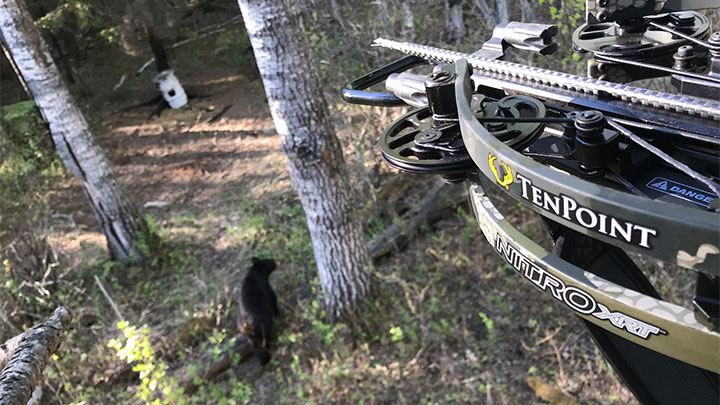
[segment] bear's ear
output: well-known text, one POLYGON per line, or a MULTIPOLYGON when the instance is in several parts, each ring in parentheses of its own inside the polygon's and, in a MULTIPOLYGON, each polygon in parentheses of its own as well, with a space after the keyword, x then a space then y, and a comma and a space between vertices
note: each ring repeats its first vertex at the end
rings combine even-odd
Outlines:
POLYGON ((252 261, 253 264, 258 264, 256 263, 260 262, 260 259, 256 257, 252 257, 251 261, 252 261))
POLYGON ((271 271, 276 269, 277 267, 277 262, 273 259, 266 259, 262 260, 262 265, 266 270, 270 270, 271 271))

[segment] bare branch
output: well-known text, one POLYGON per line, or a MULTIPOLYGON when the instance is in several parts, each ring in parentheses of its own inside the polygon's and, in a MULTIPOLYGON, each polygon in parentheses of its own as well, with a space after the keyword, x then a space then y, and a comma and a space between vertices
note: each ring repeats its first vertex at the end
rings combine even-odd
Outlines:
POLYGON ((124 321, 125 320, 114 301, 112 299, 98 278, 97 275, 93 275, 95 281, 101 291, 101 292, 111 306, 116 315, 120 321, 124 321))

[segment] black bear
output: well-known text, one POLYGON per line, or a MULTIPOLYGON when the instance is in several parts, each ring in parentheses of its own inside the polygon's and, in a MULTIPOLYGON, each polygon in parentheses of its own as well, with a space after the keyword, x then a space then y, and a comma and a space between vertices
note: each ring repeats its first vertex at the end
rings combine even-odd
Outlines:
POLYGON ((277 268, 277 263, 271 259, 264 259, 252 258, 252 266, 242 283, 240 309, 237 321, 239 332, 253 341, 255 348, 260 354, 260 361, 265 366, 270 360, 271 356, 269 350, 270 342, 273 338, 273 316, 279 316, 279 310, 276 296, 269 282, 269 275, 277 268))

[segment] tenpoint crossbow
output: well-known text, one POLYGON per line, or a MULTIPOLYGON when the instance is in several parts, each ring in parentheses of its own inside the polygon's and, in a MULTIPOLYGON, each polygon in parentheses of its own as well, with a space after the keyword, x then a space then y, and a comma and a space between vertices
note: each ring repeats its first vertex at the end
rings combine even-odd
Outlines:
POLYGON ((720 342, 720 86, 720 32, 712 32, 709 19, 697 10, 720 7, 719 0, 587 0, 586 20, 573 34, 574 51, 590 53, 587 78, 505 61, 505 52, 511 48, 547 55, 555 51, 557 26, 512 22, 495 27, 491 38, 476 52, 468 54, 380 38, 373 45, 406 53, 405 57, 346 84, 342 96, 348 102, 368 105, 417 107, 393 122, 381 135, 379 144, 382 155, 389 165, 407 172, 441 175, 447 182, 467 182, 475 215, 483 233, 498 254, 524 278, 574 311, 583 321, 615 370, 643 404, 719 403, 720 342), (625 251, 632 251, 697 271, 697 280, 692 310, 664 300, 625 251), (555 243, 551 253, 521 233, 502 216, 485 190, 491 183, 542 216, 555 243), (668 93, 632 86, 629 81, 668 76, 676 91, 668 93), (425 64, 434 66, 427 76, 410 73, 408 69, 425 64), (365 90, 384 81, 388 93, 365 90))

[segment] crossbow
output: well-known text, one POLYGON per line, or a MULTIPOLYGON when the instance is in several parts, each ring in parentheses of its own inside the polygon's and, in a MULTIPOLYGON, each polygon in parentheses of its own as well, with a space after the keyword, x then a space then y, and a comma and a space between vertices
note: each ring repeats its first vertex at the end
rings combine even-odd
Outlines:
POLYGON ((504 60, 510 48, 549 56, 557 49, 555 25, 512 22, 496 26, 490 39, 471 54, 380 38, 373 45, 407 54, 398 60, 347 83, 342 94, 347 102, 367 105, 416 107, 392 123, 380 136, 379 148, 387 164, 407 172, 441 175, 447 182, 468 184, 474 212, 482 232, 498 254, 526 280, 564 304, 582 319, 601 349, 624 382, 642 403, 717 403, 720 396, 720 142, 720 31, 712 32, 710 21, 699 9, 720 8, 718 0, 586 0, 586 22, 573 33, 573 50, 589 54, 587 78, 504 60), (635 252, 696 271, 697 279, 692 309, 665 300, 626 252, 635 252), (542 216, 553 239, 555 247, 551 253, 518 231, 500 212, 486 190, 493 185, 542 216), (675 91, 665 92, 635 86, 631 82, 667 76, 675 91), (428 75, 412 73, 410 69, 424 64, 433 67, 428 75), (387 93, 367 90, 384 81, 387 93))

